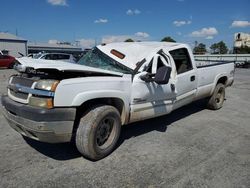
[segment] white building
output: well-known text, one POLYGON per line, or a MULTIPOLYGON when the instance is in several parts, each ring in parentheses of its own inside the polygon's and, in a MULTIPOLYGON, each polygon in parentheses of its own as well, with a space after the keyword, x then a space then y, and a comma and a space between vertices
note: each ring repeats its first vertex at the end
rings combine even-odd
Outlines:
POLYGON ((24 55, 27 55, 27 40, 16 36, 11 34, 7 33, 0 32, 0 51, 6 52, 10 55, 16 57, 20 57, 20 53, 24 55))
POLYGON ((242 47, 246 46, 250 47, 250 34, 246 33, 238 32, 240 33, 235 33, 234 38, 234 47, 238 48, 244 46, 242 47))

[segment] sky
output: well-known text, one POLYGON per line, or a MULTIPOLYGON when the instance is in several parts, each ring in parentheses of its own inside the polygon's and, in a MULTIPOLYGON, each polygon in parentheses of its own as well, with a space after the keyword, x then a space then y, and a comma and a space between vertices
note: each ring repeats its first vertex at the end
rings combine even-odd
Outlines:
POLYGON ((211 44, 223 40, 230 49, 233 45, 234 33, 241 32, 250 33, 250 0, 210 0, 208 1, 196 0, 103 0, 24 0, 0 0, 1 9, 0 14, 0 32, 7 32, 15 34, 32 42, 47 42, 51 43, 62 42, 69 42, 80 45, 84 48, 90 48, 97 44, 123 41, 129 38, 142 41, 159 41, 166 36, 170 36, 178 42, 185 43, 194 46, 195 41, 201 42, 206 44, 208 48, 211 44))

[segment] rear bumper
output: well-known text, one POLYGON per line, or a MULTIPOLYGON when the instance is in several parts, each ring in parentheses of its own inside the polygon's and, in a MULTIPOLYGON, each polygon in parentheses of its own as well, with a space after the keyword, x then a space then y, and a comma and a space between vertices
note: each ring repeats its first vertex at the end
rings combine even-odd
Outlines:
POLYGON ((33 107, 26 105, 18 103, 10 99, 6 96, 2 96, 2 103, 3 113, 8 122, 11 127, 21 134, 32 139, 44 142, 53 143, 69 142, 71 140, 76 111, 76 108, 55 108, 50 110, 33 107))

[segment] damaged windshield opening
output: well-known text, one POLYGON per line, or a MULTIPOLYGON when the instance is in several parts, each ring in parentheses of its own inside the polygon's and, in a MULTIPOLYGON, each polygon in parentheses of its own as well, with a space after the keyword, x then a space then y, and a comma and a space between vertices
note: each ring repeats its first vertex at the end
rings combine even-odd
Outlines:
POLYGON ((94 48, 85 54, 78 62, 78 64, 96 68, 98 68, 106 70, 118 72, 127 74, 131 74, 132 72, 132 70, 116 61, 108 56, 102 52, 97 48, 94 48))

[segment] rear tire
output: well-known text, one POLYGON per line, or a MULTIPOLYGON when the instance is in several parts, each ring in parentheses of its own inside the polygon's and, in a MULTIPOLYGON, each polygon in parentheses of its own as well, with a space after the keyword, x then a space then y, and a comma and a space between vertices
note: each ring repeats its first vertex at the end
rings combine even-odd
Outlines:
POLYGON ((225 98, 225 87, 222 83, 218 83, 215 88, 214 91, 213 95, 210 97, 208 102, 207 106, 209 109, 216 110, 220 109, 223 105, 225 98))
POLYGON ((98 160, 103 158, 111 153, 114 149, 119 138, 121 129, 121 121, 120 114, 117 109, 112 106, 106 105, 101 106, 95 106, 83 116, 80 120, 79 126, 76 133, 76 146, 78 150, 83 156, 88 158, 92 160, 98 160))

